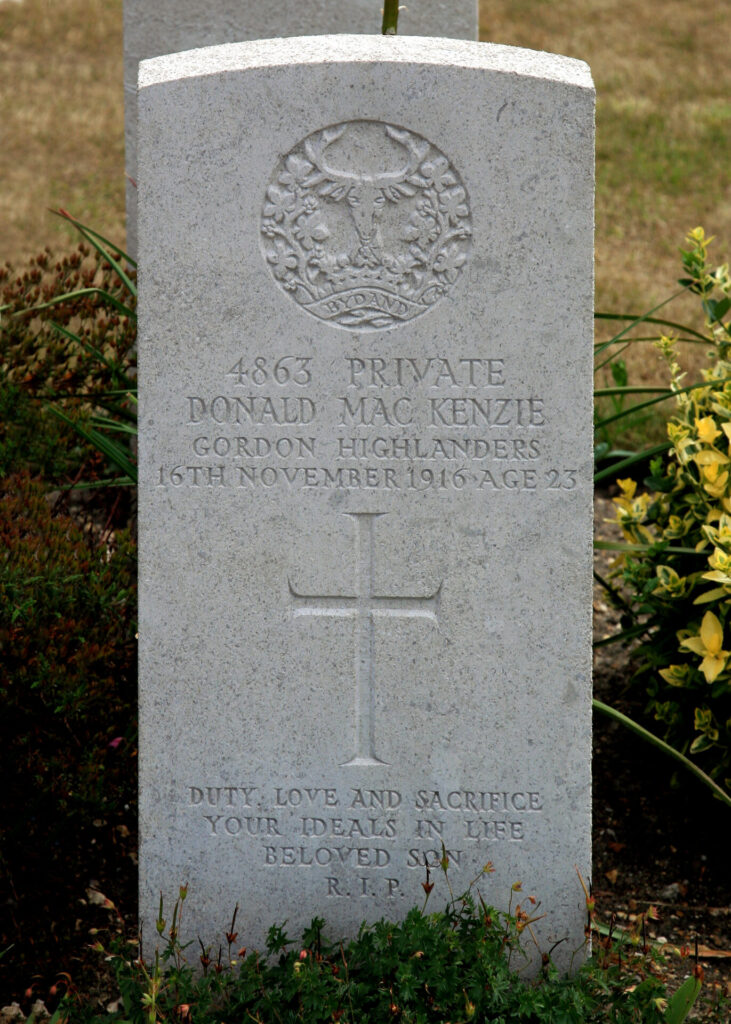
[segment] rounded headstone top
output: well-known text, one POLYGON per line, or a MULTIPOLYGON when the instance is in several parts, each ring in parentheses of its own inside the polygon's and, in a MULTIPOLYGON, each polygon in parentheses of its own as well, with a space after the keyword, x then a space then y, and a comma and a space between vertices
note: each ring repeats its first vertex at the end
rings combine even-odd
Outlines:
POLYGON ((553 81, 593 90, 590 68, 584 61, 559 55, 499 44, 441 38, 369 35, 325 35, 257 40, 195 49, 149 59, 139 63, 139 89, 179 79, 191 78, 257 67, 269 67, 313 63, 331 64, 379 61, 462 67, 512 74, 553 81))

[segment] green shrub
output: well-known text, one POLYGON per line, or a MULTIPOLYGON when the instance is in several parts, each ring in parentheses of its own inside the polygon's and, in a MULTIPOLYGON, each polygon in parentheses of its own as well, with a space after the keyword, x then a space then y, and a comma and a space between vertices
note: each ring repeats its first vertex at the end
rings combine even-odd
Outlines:
MULTIPOLYGON (((129 948, 112 956, 124 1005, 110 1018, 140 1024, 175 1021, 185 1024, 225 1024, 251 1020, 261 1024, 313 1024, 331 1022, 346 1024, 447 1024, 509 1024, 681 1024, 701 989, 699 977, 691 977, 670 997, 661 980, 662 958, 641 940, 644 916, 633 933, 604 937, 595 932, 596 953, 570 977, 559 974, 547 954, 538 957, 538 978, 521 976, 528 959, 523 947, 531 945, 533 960, 537 955, 531 924, 540 917, 535 900, 519 895, 521 884, 514 885, 507 914, 487 905, 473 885, 465 895, 449 901, 443 911, 425 913, 431 884, 425 883, 427 899, 423 908, 413 908, 402 922, 382 921, 362 925, 356 939, 342 944, 325 939, 325 921, 316 917, 297 944, 290 940, 281 926, 270 928, 265 955, 237 947, 236 911, 219 947, 196 943, 198 971, 186 963, 180 937, 182 908, 188 890, 183 886, 170 919, 166 923, 161 902, 156 928, 168 945, 148 964, 129 959, 129 948)), ((71 1024, 100 1020, 92 1007, 69 999, 62 1010, 71 1024)))
MULTIPOLYGON (((3 780, 3 845, 0 868, 0 904, 17 908, 3 919, 0 947, 12 942, 19 957, 29 939, 42 949, 50 913, 42 908, 53 904, 53 886, 76 869, 87 880, 82 837, 95 820, 116 822, 135 796, 136 606, 136 546, 128 532, 111 533, 92 521, 83 525, 66 514, 54 513, 45 486, 22 473, 0 482, 0 703, 3 727, 0 748, 0 774, 3 780)), ((51 920, 57 922, 74 909, 55 906, 51 920)))
POLYGON ((0 478, 27 469, 32 474, 55 482, 73 478, 84 457, 77 439, 53 414, 25 392, 21 387, 11 381, 0 370, 0 478))
POLYGON ((81 242, 77 250, 55 262, 48 249, 30 261, 28 269, 16 276, 10 266, 0 267, 0 308, 2 312, 0 335, 0 367, 9 379, 22 387, 27 393, 47 397, 63 394, 113 390, 125 379, 131 364, 136 332, 135 317, 127 315, 134 299, 105 254, 81 242))
POLYGON ((639 637, 640 668, 635 678, 647 688, 648 711, 662 724, 666 738, 680 750, 692 753, 708 774, 731 791, 731 655, 731 604, 731 319, 731 280, 727 265, 712 271, 707 266, 708 241, 700 228, 690 234, 691 247, 682 256, 689 277, 682 282, 700 296, 710 332, 710 364, 698 386, 685 387, 670 338, 664 337, 658 344, 669 366, 676 407, 668 422, 669 452, 653 460, 645 491, 639 493, 634 479, 620 480, 616 519, 632 549, 620 556, 619 565, 628 598, 625 635, 639 637))
POLYGON ((86 803, 100 810, 114 800, 114 787, 104 773, 108 743, 119 735, 132 742, 133 707, 136 696, 135 585, 135 547, 128 533, 95 537, 93 528, 85 529, 67 515, 53 515, 44 487, 23 474, 5 479, 0 486, 0 529, 2 560, 0 567, 0 699, 5 715, 14 715, 17 728, 7 730, 3 753, 5 779, 14 764, 30 782, 42 783, 65 814, 86 803))
MULTIPOLYGON (((24 273, 16 276, 9 265, 0 268, 0 403, 4 392, 19 399, 4 439, 0 438, 0 462, 12 462, 14 452, 27 448, 31 467, 88 484, 108 476, 107 464, 122 470, 124 483, 133 478, 136 397, 132 389, 135 374, 136 294, 133 271, 123 271, 116 248, 63 213, 85 239, 74 252, 55 263, 48 249, 31 261, 24 273), (53 449, 43 437, 53 414, 65 423, 66 453, 53 449), (103 437, 110 424, 115 438, 103 437)), ((50 429, 49 438, 59 436, 58 423, 50 429)))

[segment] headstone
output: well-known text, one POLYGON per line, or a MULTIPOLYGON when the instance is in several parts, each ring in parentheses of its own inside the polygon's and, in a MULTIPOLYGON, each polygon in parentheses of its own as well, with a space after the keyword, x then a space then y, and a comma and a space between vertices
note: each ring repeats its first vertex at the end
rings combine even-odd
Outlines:
MULTIPOLYGON (((279 0, 263 3, 258 0, 151 0, 124 0, 124 61, 127 252, 134 257, 137 251, 137 164, 136 93, 139 62, 144 59, 205 46, 263 38, 339 33, 377 33, 381 30, 382 0, 279 0)), ((478 39, 478 0, 410 0, 400 9, 398 34, 407 35, 478 39)))
POLYGON ((590 875, 593 89, 587 65, 567 58, 472 42, 343 36, 250 42, 145 61, 140 76, 140 830, 141 912, 152 949, 158 893, 172 903, 179 884, 190 883, 187 917, 201 936, 216 942, 237 901, 242 944, 260 946, 269 925, 285 920, 292 938, 317 914, 327 917, 331 934, 354 932, 361 920, 401 915, 422 899, 426 861, 434 871, 445 844, 453 890, 461 892, 489 861, 496 871, 480 885, 485 900, 505 905, 515 881, 541 900, 540 942, 566 963, 582 941, 586 907, 575 869, 590 875))

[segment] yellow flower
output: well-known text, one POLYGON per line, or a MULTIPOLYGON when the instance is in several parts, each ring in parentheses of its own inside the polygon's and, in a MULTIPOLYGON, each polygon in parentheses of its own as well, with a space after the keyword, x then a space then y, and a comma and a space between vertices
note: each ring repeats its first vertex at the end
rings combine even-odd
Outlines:
POLYGON ((703 658, 700 668, 708 683, 712 683, 724 669, 730 652, 722 650, 723 636, 723 628, 719 620, 712 612, 708 611, 703 618, 699 635, 694 637, 689 637, 680 641, 680 646, 685 647, 703 658))
POLYGON ((706 444, 712 445, 716 438, 720 436, 721 431, 717 428, 715 420, 712 416, 707 416, 700 419, 695 418, 695 427, 700 441, 706 444))

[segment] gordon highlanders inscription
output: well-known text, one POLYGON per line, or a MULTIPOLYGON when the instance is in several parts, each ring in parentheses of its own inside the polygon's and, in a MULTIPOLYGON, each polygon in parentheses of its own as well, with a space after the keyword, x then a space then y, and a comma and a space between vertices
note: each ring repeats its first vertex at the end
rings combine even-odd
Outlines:
POLYGON ((573 866, 589 877, 592 434, 592 85, 585 65, 563 58, 448 40, 338 36, 247 43, 162 57, 142 64, 140 84, 140 897, 146 950, 155 949, 155 909, 188 881, 189 920, 207 944, 238 900, 240 942, 260 948, 270 925, 285 920, 292 937, 322 912, 332 939, 356 932, 362 920, 403 914, 423 897, 424 869, 448 850, 455 894, 493 862, 488 899, 507 904, 512 883, 521 880, 549 912, 535 927, 541 947, 570 955, 582 942, 586 903, 573 866))

